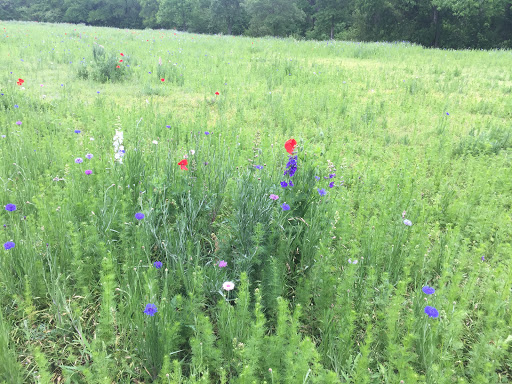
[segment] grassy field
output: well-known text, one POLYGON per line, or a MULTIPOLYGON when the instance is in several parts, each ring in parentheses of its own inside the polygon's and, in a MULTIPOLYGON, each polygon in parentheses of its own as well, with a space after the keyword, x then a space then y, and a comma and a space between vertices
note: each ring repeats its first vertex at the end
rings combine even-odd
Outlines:
POLYGON ((0 265, 0 383, 408 383, 509 383, 512 379, 511 245, 512 239, 512 51, 436 51, 405 43, 302 42, 294 40, 195 35, 170 31, 106 29, 77 25, 0 22, 0 199, 2 206, 0 265), (291 138, 297 141, 292 157, 284 147, 291 138))

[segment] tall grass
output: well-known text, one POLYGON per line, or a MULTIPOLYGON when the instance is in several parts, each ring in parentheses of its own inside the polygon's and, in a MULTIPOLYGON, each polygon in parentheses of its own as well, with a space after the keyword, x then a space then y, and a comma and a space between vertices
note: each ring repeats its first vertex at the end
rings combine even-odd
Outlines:
POLYGON ((16 211, 2 210, 1 243, 14 242, 15 247, 0 251, 0 382, 128 383, 133 382, 182 383, 506 383, 512 374, 510 292, 511 221, 510 97, 510 51, 436 51, 404 43, 299 42, 295 40, 193 35, 171 31, 133 31, 70 25, 3 22, 0 38, 0 135, 0 197, 3 205, 16 204, 16 211), (296 139, 297 171, 293 177, 283 176, 290 158, 283 144, 292 137, 296 139), (123 132, 124 152, 114 152, 115 132, 123 132), (426 306, 437 308, 439 317, 428 317, 426 306), (158 308, 152 317, 144 311, 149 303, 158 308), (436 288, 432 296, 421 291, 424 286, 436 288), (188 171, 177 164, 186 158, 188 171), (234 290, 226 290, 226 282, 234 283, 234 290))

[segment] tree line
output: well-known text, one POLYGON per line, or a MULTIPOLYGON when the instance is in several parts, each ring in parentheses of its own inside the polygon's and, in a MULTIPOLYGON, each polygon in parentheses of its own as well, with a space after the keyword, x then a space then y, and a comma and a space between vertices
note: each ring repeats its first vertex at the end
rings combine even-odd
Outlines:
POLYGON ((329 39, 371 41, 407 41, 430 47, 487 49, 492 48, 512 48, 512 0, 0 0, 0 20, 21 20, 47 22, 85 23, 89 25, 125 28, 163 28, 198 33, 220 33, 232 35, 292 37, 323 40, 329 39))

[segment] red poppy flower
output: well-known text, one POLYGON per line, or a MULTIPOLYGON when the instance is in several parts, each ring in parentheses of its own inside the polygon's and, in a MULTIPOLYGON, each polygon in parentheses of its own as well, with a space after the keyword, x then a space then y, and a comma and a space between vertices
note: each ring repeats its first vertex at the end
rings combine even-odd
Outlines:
POLYGON ((119 59, 119 62, 123 62, 122 58, 120 61, 119 59))
POLYGON ((119 54, 122 56, 124 56, 124 54, 122 53, 119 54))
POLYGON ((118 66, 117 64, 116 68, 120 68, 119 64, 118 66))
POLYGON ((189 169, 185 166, 189 164, 188 163, 187 159, 184 159, 182 160, 177 164, 180 165, 181 170, 187 170, 189 169))
POLYGON ((215 95, 219 95, 221 94, 217 91, 216 93, 215 91, 215 95))
POLYGON ((290 154, 292 154, 294 149, 297 144, 296 140, 295 139, 291 139, 287 141, 286 140, 285 146, 284 144, 286 151, 290 154))
POLYGON ((163 78, 161 78, 161 82, 164 82, 166 80, 163 78))
POLYGON ((24 80, 20 78, 19 78, 17 82, 17 84, 21 86, 24 82, 24 80))

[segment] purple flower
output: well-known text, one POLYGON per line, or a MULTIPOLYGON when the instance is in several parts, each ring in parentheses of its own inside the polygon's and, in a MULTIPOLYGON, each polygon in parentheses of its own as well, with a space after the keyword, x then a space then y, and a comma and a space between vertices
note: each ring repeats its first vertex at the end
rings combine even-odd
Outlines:
POLYGON ((139 220, 143 219, 145 216, 143 213, 136 213, 135 216, 136 219, 139 220))
POLYGON ((87 175, 91 175, 92 174, 92 170, 86 170, 85 173, 87 175))
POLYGON ((18 126, 22 125, 22 122, 21 121, 17 121, 16 123, 18 126))
POLYGON ((223 260, 221 260, 220 262, 219 260, 218 267, 221 268, 227 267, 227 262, 223 260))
POLYGON ((333 188, 335 184, 335 182, 330 182, 329 184, 329 188, 333 188))
POLYGON ((207 131, 204 132, 205 135, 209 135, 211 133, 207 131))
POLYGON ((97 94, 101 93, 99 92, 101 91, 97 91, 97 94))
POLYGON ((15 247, 15 243, 11 241, 7 241, 9 242, 4 243, 4 246, 5 250, 8 250, 15 247))
POLYGON ((88 155, 87 153, 85 157, 88 159, 92 159, 93 158, 93 154, 88 153, 88 155))
POLYGON ((74 133, 78 134, 82 132, 81 131, 77 129, 75 131, 74 129, 74 133))
POLYGON ((426 306, 424 310, 424 311, 429 317, 436 318, 439 316, 439 313, 437 309, 433 307, 429 306, 426 306))
POLYGON ((254 167, 257 169, 261 170, 262 168, 263 170, 263 166, 261 165, 255 165, 254 167))
POLYGON ((485 256, 482 256, 481 259, 481 261, 485 261, 485 256))
POLYGON ((269 197, 270 199, 275 200, 279 199, 279 196, 274 194, 270 194, 269 197))
POLYGON ((158 269, 162 268, 162 262, 160 261, 155 261, 153 264, 156 269, 158 269))
POLYGON ((150 303, 146 305, 144 312, 146 315, 153 316, 157 313, 157 309, 156 305, 150 303))
POLYGON ((412 222, 410 220, 406 219, 403 221, 404 225, 408 226, 412 226, 412 222))
POLYGON ((286 188, 288 186, 287 182, 283 181, 281 182, 280 183, 281 187, 286 188))
POLYGON ((19 107, 16 103, 14 106, 15 108, 19 108, 19 107))
POLYGON ((427 286, 424 286, 422 289, 422 291, 426 294, 430 295, 434 293, 435 293, 435 289, 431 287, 427 286))
POLYGON ((319 176, 315 176, 315 178, 317 181, 321 179, 320 178, 319 176))
POLYGON ((170 125, 166 125, 166 128, 171 128, 171 126, 170 125))
POLYGON ((290 180, 288 183, 289 186, 292 187, 294 186, 293 182, 290 180))
POLYGON ((331 179, 335 177, 337 175, 335 174, 329 174, 329 179, 331 179))
POLYGON ((79 157, 80 158, 76 158, 75 161, 75 163, 79 164, 83 162, 83 159, 79 157))
POLYGON ((15 204, 8 204, 5 206, 5 210, 8 211, 13 212, 11 211, 16 211, 17 208, 15 204))
POLYGON ((297 167, 297 155, 293 156, 290 156, 287 164, 286 165, 286 169, 284 173, 284 176, 294 177, 292 176, 296 173, 297 167))
POLYGON ((325 189, 317 189, 318 192, 320 196, 325 196, 326 194, 326 193, 325 189))
POLYGON ((446 111, 446 115, 449 115, 448 111, 447 113, 446 111))
POLYGON ((283 211, 287 211, 290 210, 290 206, 288 204, 284 203, 281 205, 283 211))

